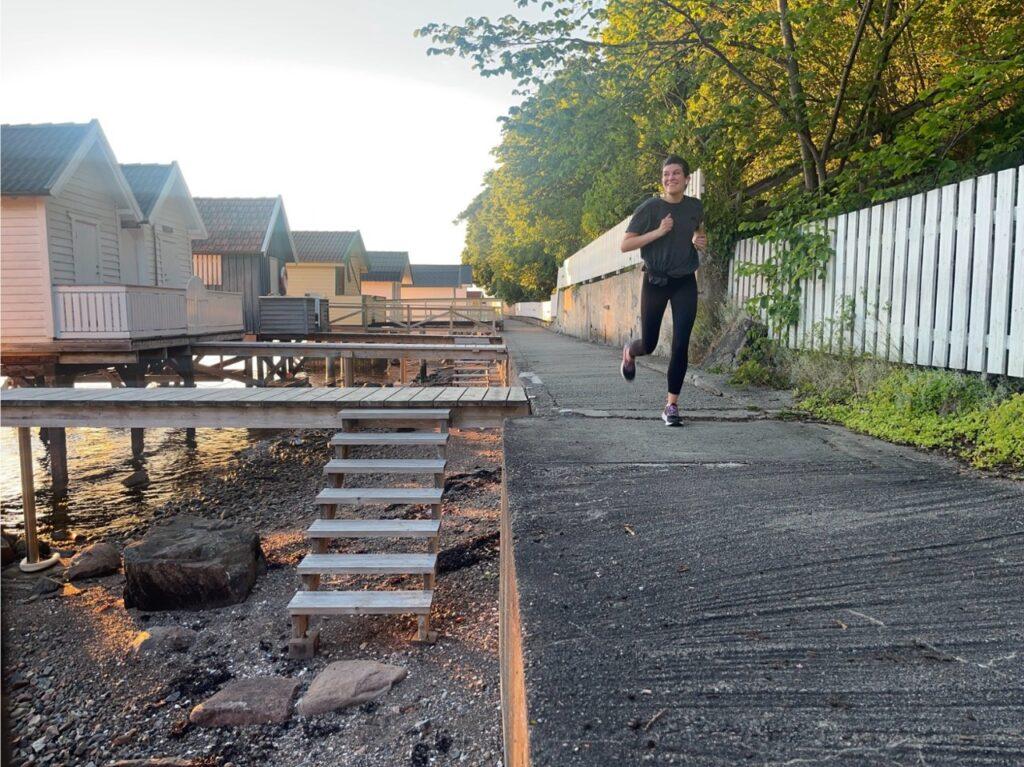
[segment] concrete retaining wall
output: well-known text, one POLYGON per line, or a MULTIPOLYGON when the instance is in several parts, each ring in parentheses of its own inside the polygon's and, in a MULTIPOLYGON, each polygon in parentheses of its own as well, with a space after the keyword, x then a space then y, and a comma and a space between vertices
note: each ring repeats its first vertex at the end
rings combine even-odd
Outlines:
MULTIPOLYGON (((640 336, 640 297, 642 274, 638 265, 624 271, 604 277, 592 282, 576 284, 557 291, 557 316, 553 318, 555 327, 558 331, 581 339, 617 346, 640 336)), ((663 321, 659 343, 654 353, 667 356, 670 348, 672 335, 670 307, 663 321)), ((553 314, 556 308, 553 301, 553 314)))

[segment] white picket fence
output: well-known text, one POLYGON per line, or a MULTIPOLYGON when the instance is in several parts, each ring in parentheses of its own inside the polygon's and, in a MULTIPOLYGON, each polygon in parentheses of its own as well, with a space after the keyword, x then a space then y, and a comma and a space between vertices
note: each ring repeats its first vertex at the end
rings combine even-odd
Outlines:
MULTIPOLYGON (((834 250, 823 278, 802 283, 800 321, 782 334, 792 348, 862 353, 896 362, 1024 377, 1024 169, 1023 165, 834 217, 824 221, 834 250)), ((764 277, 738 274, 738 263, 763 263, 774 256, 773 246, 748 239, 738 242, 729 277, 731 299, 740 304, 765 292, 764 277)))

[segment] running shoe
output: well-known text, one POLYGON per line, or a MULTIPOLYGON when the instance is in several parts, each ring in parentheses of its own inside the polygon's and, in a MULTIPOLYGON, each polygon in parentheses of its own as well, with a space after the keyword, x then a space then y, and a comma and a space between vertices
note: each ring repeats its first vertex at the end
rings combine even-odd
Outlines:
POLYGON ((629 353, 629 342, 623 346, 622 360, 620 368, 620 372, 623 379, 627 381, 631 381, 635 378, 636 368, 635 362, 629 353))
POLYGON ((682 420, 679 414, 679 410, 677 404, 668 404, 665 408, 662 415, 662 419, 667 426, 674 427, 682 426, 682 420))

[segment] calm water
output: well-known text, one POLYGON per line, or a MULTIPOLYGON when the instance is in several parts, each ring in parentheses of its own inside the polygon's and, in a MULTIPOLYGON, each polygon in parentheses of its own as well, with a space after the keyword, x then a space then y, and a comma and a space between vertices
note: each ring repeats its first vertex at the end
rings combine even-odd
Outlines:
MULTIPOLYGON (((95 538, 125 530, 150 517, 152 510, 169 500, 196 492, 205 473, 228 472, 237 462, 237 454, 259 438, 245 429, 197 429, 194 445, 187 444, 185 429, 154 428, 145 430, 145 452, 141 466, 148 473, 150 484, 130 489, 122 483, 139 468, 132 460, 129 429, 68 428, 67 435, 69 486, 67 498, 57 502, 52 497, 49 473, 49 454, 36 429, 32 429, 32 441, 38 527, 44 539, 54 530, 66 530, 71 538, 80 533, 95 538)), ((4 531, 24 529, 16 429, 2 428, 0 432, 0 511, 4 531)), ((234 382, 202 386, 241 386, 234 382)), ((85 384, 91 387, 108 388, 101 384, 85 384)))
MULTIPOLYGON (((37 513, 40 532, 46 538, 52 530, 63 529, 72 537, 81 532, 92 538, 128 528, 150 517, 152 510, 170 499, 194 492, 207 472, 230 469, 237 461, 236 454, 251 443, 249 431, 237 429, 198 429, 194 446, 186 444, 185 429, 147 429, 143 465, 150 479, 148 486, 128 489, 122 482, 137 469, 132 460, 128 429, 73 428, 67 430, 69 485, 68 497, 62 502, 55 503, 50 490, 48 453, 34 428, 32 434, 37 513)), ((0 431, 0 505, 4 530, 22 530, 23 524, 16 430, 5 428, 0 431)))
MULTIPOLYGON (((49 473, 49 456, 36 428, 32 430, 32 439, 38 528, 43 539, 56 530, 66 531, 70 539, 80 532, 91 539, 125 531, 150 518, 152 511, 171 499, 187 496, 198 490, 205 474, 228 474, 238 464, 238 453, 268 434, 242 429, 197 429, 194 445, 187 444, 185 429, 146 429, 143 466, 148 474, 150 484, 135 488, 126 487, 122 482, 139 468, 132 461, 129 429, 68 428, 67 433, 69 488, 67 498, 56 502, 52 497, 49 473)), ((16 429, 0 427, 0 520, 5 531, 23 531, 23 517, 16 429)), ((222 383, 203 382, 200 387, 242 387, 240 382, 227 381, 222 383)), ((312 385, 324 385, 322 372, 310 370, 309 380, 312 385)), ((104 384, 79 384, 83 387, 109 388, 104 384)), ((367 374, 366 379, 377 383, 375 376, 367 374)))

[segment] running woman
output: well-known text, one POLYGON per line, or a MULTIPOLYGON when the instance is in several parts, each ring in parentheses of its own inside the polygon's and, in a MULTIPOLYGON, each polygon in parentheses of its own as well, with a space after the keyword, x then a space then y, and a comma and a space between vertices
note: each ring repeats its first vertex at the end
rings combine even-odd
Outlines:
POLYGON ((699 252, 706 250, 706 236, 703 230, 703 208, 700 199, 683 195, 691 172, 686 161, 673 153, 664 160, 662 170, 663 195, 646 200, 635 211, 621 243, 622 253, 640 248, 643 261, 641 299, 641 319, 642 337, 624 345, 620 371, 625 380, 632 381, 636 373, 636 358, 653 352, 658 343, 663 316, 667 305, 671 305, 673 328, 670 364, 668 370, 668 396, 662 418, 667 426, 682 426, 677 403, 688 364, 688 345, 696 315, 698 293, 695 273, 699 266, 699 252))

